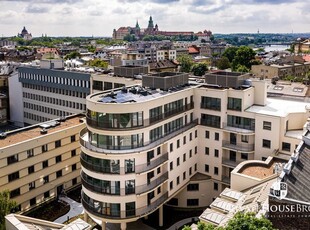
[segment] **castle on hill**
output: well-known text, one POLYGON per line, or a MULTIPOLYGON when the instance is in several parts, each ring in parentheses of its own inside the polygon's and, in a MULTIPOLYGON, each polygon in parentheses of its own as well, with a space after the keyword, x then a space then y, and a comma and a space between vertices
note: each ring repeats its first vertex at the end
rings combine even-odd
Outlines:
POLYGON ((131 26, 124 27, 120 27, 117 31, 115 28, 113 31, 113 36, 112 34, 113 39, 123 40, 125 36, 130 34, 135 35, 136 39, 140 39, 147 35, 152 35, 152 36, 156 35, 160 35, 168 37, 182 36, 186 38, 196 36, 201 37, 210 38, 212 34, 213 33, 209 30, 205 30, 202 32, 195 33, 191 31, 163 31, 159 30, 158 24, 155 24, 155 27, 153 21, 152 16, 150 16, 147 28, 140 28, 138 21, 136 23, 135 27, 129 27, 131 26))

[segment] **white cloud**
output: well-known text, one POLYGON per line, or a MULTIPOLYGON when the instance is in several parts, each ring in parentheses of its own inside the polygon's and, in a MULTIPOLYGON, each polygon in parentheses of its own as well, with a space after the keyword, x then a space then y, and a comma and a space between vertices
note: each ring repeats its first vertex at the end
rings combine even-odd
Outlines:
POLYGON ((256 32, 258 28, 263 32, 304 32, 309 32, 309 27, 308 23, 310 15, 304 10, 309 8, 305 2, 300 0, 172 0, 168 1, 160 0, 112 0, 108 1, 96 0, 1 0, 0 23, 0 27, 4 36, 9 36, 16 35, 25 26, 35 36, 41 36, 42 33, 52 36, 111 36, 113 29, 122 26, 134 26, 138 19, 141 28, 147 27, 149 16, 152 15, 155 24, 157 23, 160 30, 192 31, 196 32, 206 29, 210 29, 215 33, 256 32))

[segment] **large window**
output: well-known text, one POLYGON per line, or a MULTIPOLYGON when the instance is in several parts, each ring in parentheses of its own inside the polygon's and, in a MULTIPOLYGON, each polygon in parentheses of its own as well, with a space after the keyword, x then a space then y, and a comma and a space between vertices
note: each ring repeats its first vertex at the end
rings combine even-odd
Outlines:
POLYGON ((237 116, 228 115, 227 118, 227 125, 229 126, 238 128, 251 130, 255 130, 255 120, 250 118, 241 117, 237 116))
POLYGON ((108 128, 123 129, 141 126, 143 126, 143 112, 128 113, 116 114, 112 114, 96 112, 89 110, 87 110, 87 123, 91 126, 99 127, 100 128, 108 128))
POLYGON ((242 105, 242 100, 243 99, 235 98, 228 97, 228 101, 227 108, 228 110, 232 110, 241 111, 242 105))
POLYGON ((163 116, 162 111, 162 106, 160 106, 149 110, 149 115, 150 123, 152 123, 156 121, 161 120, 163 118, 162 114, 163 116))
POLYGON ((220 128, 221 124, 221 118, 220 116, 216 116, 207 114, 201 114, 201 125, 203 125, 213 127, 220 128))
POLYGON ((150 130, 150 141, 152 142, 157 140, 162 137, 162 126, 160 126, 154 129, 150 130))
MULTIPOLYGON (((99 172, 115 174, 119 174, 120 172, 120 160, 113 160, 103 159, 92 157, 82 152, 81 153, 81 162, 84 167, 90 170, 99 172)), ((127 166, 129 165, 126 166, 126 161, 125 163, 125 167, 129 167, 127 166)))
POLYGON ((209 109, 214 110, 221 111, 221 100, 220 98, 206 97, 202 96, 201 99, 201 108, 209 109))
POLYGON ((131 173, 135 172, 135 159, 127 159, 129 160, 125 160, 125 173, 131 173))
POLYGON ((165 116, 169 116, 177 113, 181 111, 183 111, 183 99, 182 99, 175 101, 164 105, 164 110, 165 116))
POLYGON ((173 132, 174 131, 179 129, 183 127, 183 118, 179 118, 177 119, 172 121, 164 125, 164 130, 165 134, 168 134, 173 132))
MULTIPOLYGON (((116 195, 120 195, 120 181, 113 181, 101 180, 90 176, 82 172, 81 175, 82 180, 83 184, 86 188, 90 189, 95 192, 106 194, 116 195)), ((133 189, 134 187, 134 179, 133 181, 133 189)))
POLYGON ((84 208, 105 216, 109 216, 120 217, 120 203, 108 203, 95 200, 89 197, 84 193, 83 192, 82 196, 84 208))
POLYGON ((104 135, 93 133, 89 131, 89 135, 91 144, 97 147, 105 149, 120 149, 118 150, 127 149, 131 149, 143 146, 143 134, 136 134, 124 136, 112 136, 104 135))

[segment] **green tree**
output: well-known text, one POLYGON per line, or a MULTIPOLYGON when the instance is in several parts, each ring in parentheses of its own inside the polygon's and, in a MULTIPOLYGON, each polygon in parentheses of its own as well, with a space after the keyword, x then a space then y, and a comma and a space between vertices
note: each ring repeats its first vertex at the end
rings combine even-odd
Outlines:
POLYGON ((271 222, 266 218, 265 217, 257 218, 253 212, 246 212, 248 213, 241 212, 237 212, 232 219, 229 220, 225 228, 227 230, 234 230, 238 229, 243 230, 272 230, 274 229, 271 222))
POLYGON ((94 53, 96 51, 96 47, 95 47, 92 45, 87 47, 88 51, 94 53))
POLYGON ((230 63, 232 62, 236 55, 238 48, 239 47, 231 47, 227 48, 223 53, 222 56, 227 57, 230 63))
POLYGON ((181 229, 184 230, 191 230, 191 227, 187 225, 186 225, 181 229))
POLYGON ((5 229, 5 216, 11 212, 11 210, 17 207, 17 203, 13 200, 10 199, 10 194, 9 190, 5 190, 1 192, 0 193, 0 229, 3 230, 5 229))
POLYGON ((128 34, 124 36, 123 40, 126 41, 130 42, 135 41, 137 40, 134 34, 128 34))
POLYGON ((217 61, 216 65, 218 69, 223 70, 229 68, 230 68, 231 65, 228 58, 225 56, 222 57, 218 60, 217 61))
POLYGON ((197 64, 193 64, 191 70, 195 76, 201 76, 205 74, 205 73, 208 69, 208 65, 205 63, 195 63, 197 64))
POLYGON ((64 59, 66 60, 69 59, 74 59, 78 57, 79 57, 80 59, 81 55, 79 52, 75 51, 72 52, 66 55, 64 59))
POLYGON ((245 73, 250 71, 246 66, 242 65, 239 64, 239 66, 238 64, 235 70, 237 72, 245 73))
POLYGON ((90 66, 104 68, 106 69, 108 67, 108 63, 107 62, 100 59, 93 59, 95 60, 90 60, 89 63, 90 66))
POLYGON ((180 71, 183 72, 187 72, 187 73, 191 71, 191 68, 193 64, 193 60, 191 56, 189 55, 179 55, 181 56, 177 57, 177 61, 180 63, 181 69, 180 71))
POLYGON ((197 224, 197 229, 200 230, 215 230, 216 228, 215 226, 211 224, 207 224, 203 222, 199 221, 197 224))
POLYGON ((234 58, 232 62, 232 68, 235 72, 236 71, 239 65, 245 66, 246 68, 250 69, 251 67, 251 62, 254 58, 255 60, 255 53, 253 49, 249 47, 245 46, 240 46, 242 47, 239 47, 234 58))

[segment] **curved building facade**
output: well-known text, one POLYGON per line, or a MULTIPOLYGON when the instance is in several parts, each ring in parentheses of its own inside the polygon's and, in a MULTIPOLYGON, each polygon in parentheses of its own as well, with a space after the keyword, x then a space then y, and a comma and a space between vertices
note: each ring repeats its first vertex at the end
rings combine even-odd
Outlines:
MULTIPOLYGON (((82 203, 88 215, 99 219, 103 222, 123 223, 124 228, 124 223, 134 221, 151 213, 159 208, 162 215, 162 205, 183 185, 189 181, 190 176, 185 176, 183 180, 176 185, 171 184, 173 174, 180 174, 172 171, 173 166, 170 162, 178 158, 179 165, 181 161, 179 156, 169 156, 173 151, 173 140, 182 134, 183 151, 186 147, 186 139, 194 139, 197 122, 194 118, 193 110, 194 106, 192 87, 187 86, 178 91, 168 93, 163 91, 147 90, 139 86, 124 88, 116 92, 99 93, 87 96, 87 127, 81 131, 80 141, 81 145, 81 163, 82 167, 81 178, 83 187, 82 196, 82 203)), ((184 161, 188 166, 193 165, 194 161, 184 161)), ((176 147, 181 148, 180 139, 176 147)), ((195 173, 193 168, 191 174, 195 173)))

